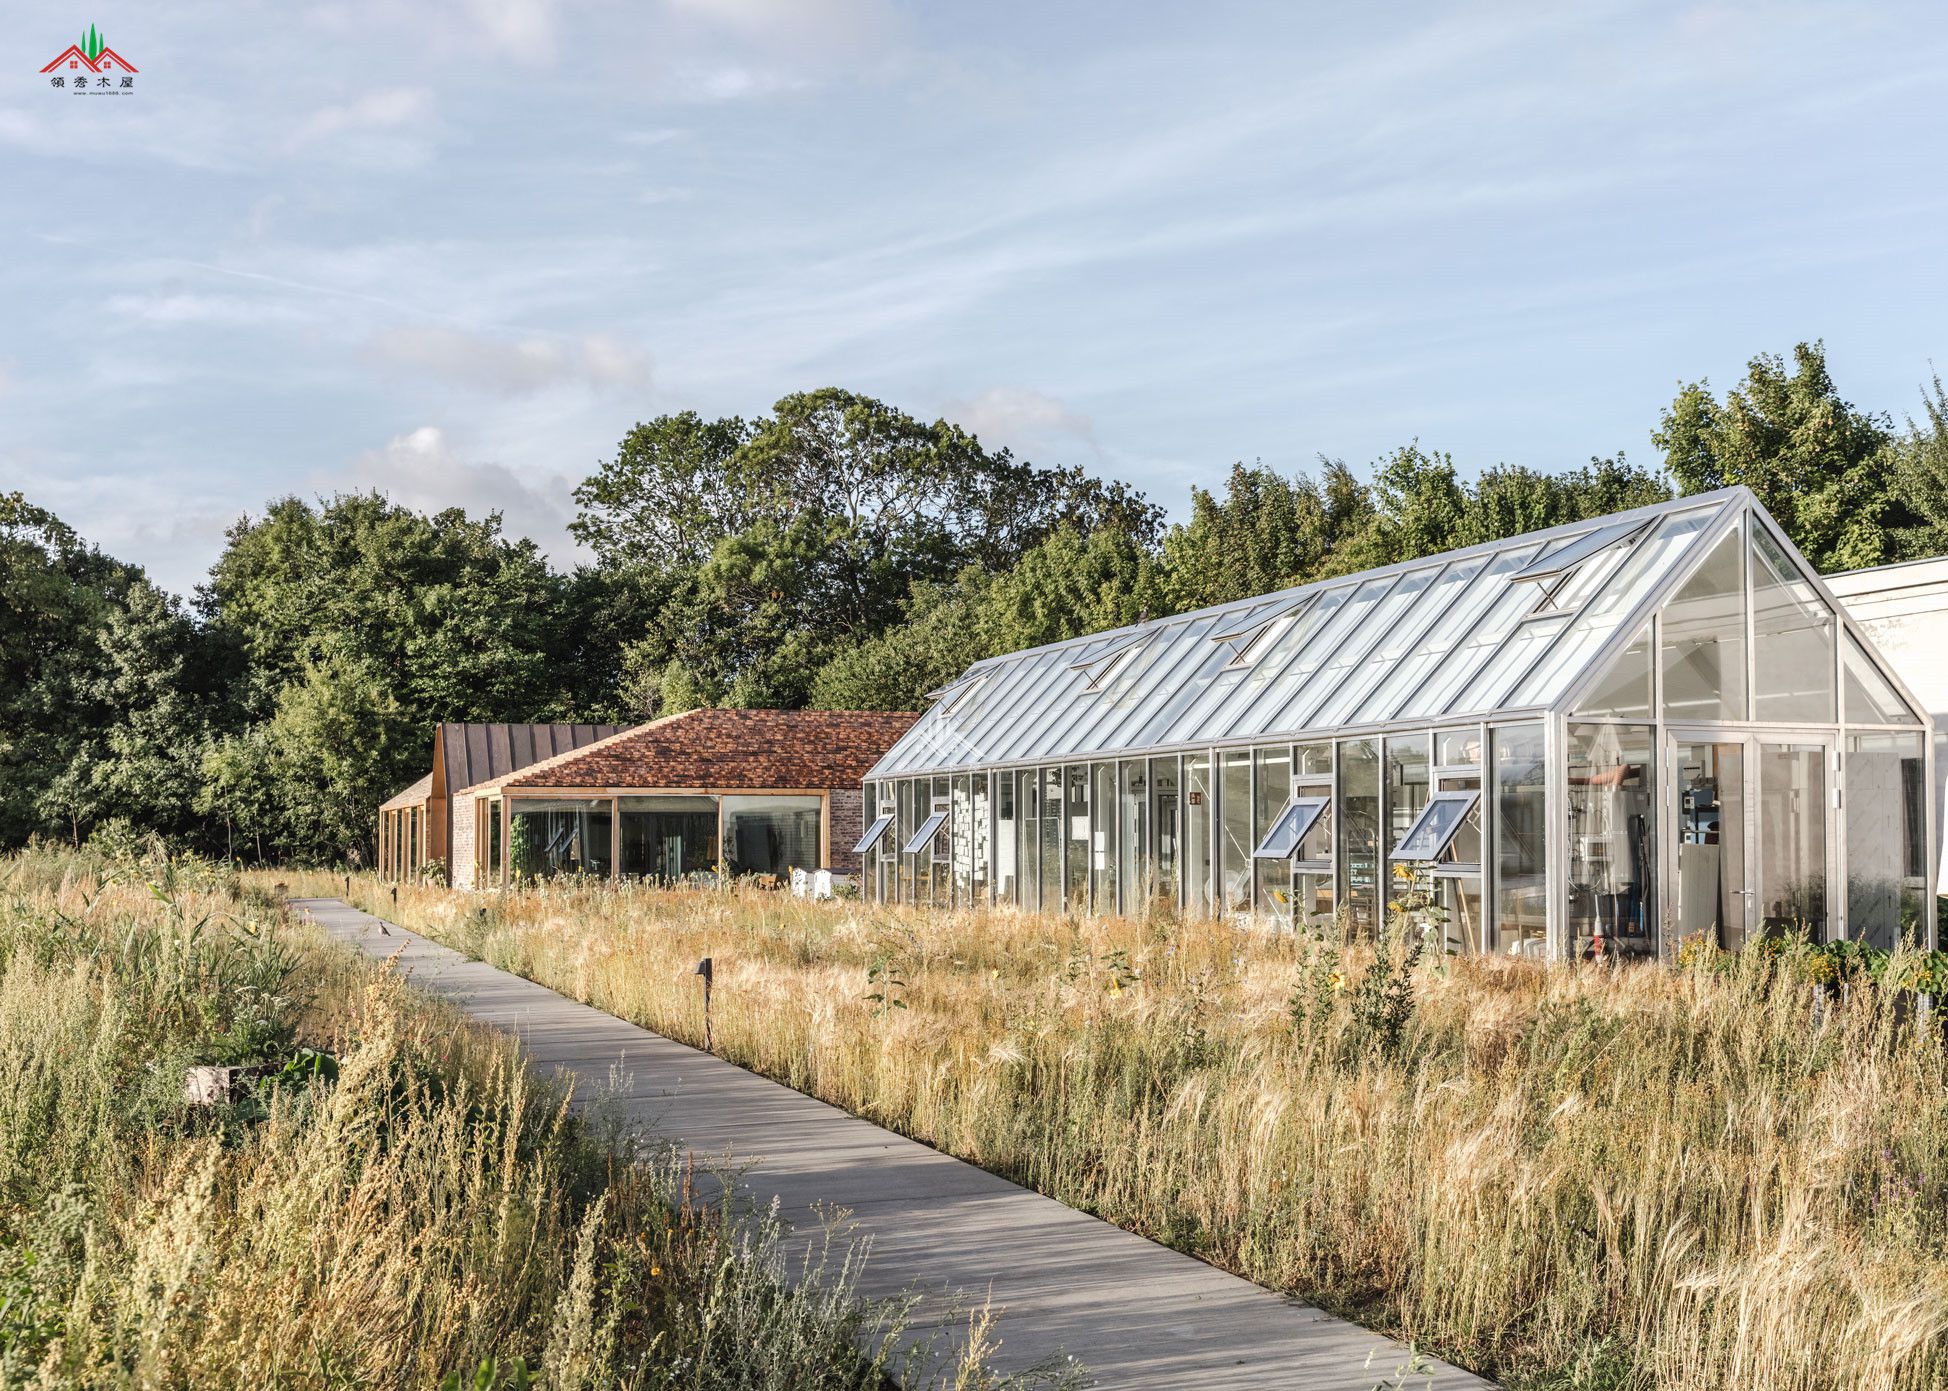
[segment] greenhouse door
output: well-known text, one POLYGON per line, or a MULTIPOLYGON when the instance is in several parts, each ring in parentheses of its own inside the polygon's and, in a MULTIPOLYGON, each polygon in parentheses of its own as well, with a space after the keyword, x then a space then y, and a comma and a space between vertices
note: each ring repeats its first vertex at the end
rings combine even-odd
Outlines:
POLYGON ((1732 951, 1759 937, 1802 933, 1815 941, 1824 940, 1829 919, 1830 875, 1834 817, 1831 813, 1832 736, 1762 736, 1724 731, 1679 731, 1669 734, 1668 800, 1676 942, 1698 939, 1732 951))

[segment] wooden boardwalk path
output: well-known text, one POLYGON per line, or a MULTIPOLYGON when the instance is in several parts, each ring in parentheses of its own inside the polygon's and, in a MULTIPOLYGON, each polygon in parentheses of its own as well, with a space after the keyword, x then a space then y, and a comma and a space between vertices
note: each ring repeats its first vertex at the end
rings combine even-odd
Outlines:
POLYGON ((1010 1370, 1073 1354, 1103 1388, 1279 1388, 1283 1391, 1369 1391, 1377 1385, 1457 1391, 1489 1384, 1441 1363, 1404 1377, 1411 1356, 1404 1346, 1144 1239, 697 1050, 681 1045, 389 924, 330 898, 291 904, 336 938, 379 958, 394 957, 416 987, 455 1004, 471 1017, 517 1036, 536 1066, 570 1073, 583 1093, 610 1091, 617 1077, 632 1118, 704 1158, 729 1158, 748 1197, 761 1204, 776 1199, 784 1216, 802 1231, 816 1227, 819 1214, 842 1206, 870 1245, 861 1292, 875 1296, 912 1288, 924 1295, 919 1318, 965 1328, 964 1308, 991 1298, 1002 1346, 996 1364, 1010 1370))

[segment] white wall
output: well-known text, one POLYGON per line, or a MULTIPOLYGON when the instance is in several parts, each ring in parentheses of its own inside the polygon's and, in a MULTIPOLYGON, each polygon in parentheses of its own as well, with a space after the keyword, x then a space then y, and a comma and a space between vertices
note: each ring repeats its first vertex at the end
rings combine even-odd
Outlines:
MULTIPOLYGON (((1948 556, 1826 576, 1825 581, 1903 680, 1934 716, 1937 731, 1948 730, 1948 556)), ((1948 760, 1937 756, 1937 820, 1948 837, 1948 760)), ((1948 861, 1945 857, 1940 890, 1948 893, 1948 861)))

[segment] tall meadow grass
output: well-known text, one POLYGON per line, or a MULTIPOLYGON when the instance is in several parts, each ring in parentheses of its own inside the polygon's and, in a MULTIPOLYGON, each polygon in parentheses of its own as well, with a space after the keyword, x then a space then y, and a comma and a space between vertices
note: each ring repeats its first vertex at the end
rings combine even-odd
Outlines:
POLYGON ((1756 957, 1693 967, 1552 965, 1485 959, 1384 959, 1375 948, 1244 932, 1221 924, 907 911, 854 904, 809 904, 757 890, 675 891, 564 882, 492 896, 358 882, 360 902, 493 962, 676 1038, 702 1042, 698 957, 715 959, 715 1043, 721 1055, 1124 1225, 1525 1388, 1915 1388, 1948 1385, 1948 1090, 1941 1029, 1891 992, 1818 992, 1781 963, 1756 957))
POLYGON ((936 1358, 908 1332, 906 1303, 856 1299, 850 1256, 834 1245, 812 1269, 787 1268, 780 1233, 768 1215, 702 1210, 690 1202, 688 1163, 609 1123, 571 1114, 567 1093, 529 1076, 512 1044, 407 991, 396 978, 280 917, 266 889, 199 865, 129 864, 35 851, 0 860, 0 1386, 255 1388, 857 1388, 940 1385, 966 1390, 1017 1385, 987 1370, 988 1332, 978 1321, 968 1354, 936 1358), (184 1068, 206 1063, 255 1064, 272 1074, 253 1091, 218 1106, 185 1103, 184 1068))

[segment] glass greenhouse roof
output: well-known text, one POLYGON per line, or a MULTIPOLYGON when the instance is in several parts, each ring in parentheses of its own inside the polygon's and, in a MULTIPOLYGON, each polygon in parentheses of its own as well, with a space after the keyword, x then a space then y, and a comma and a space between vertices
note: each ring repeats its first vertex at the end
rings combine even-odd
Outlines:
POLYGON ((1746 512, 1764 515, 1747 489, 1733 488, 1302 586, 1287 591, 983 660, 940 690, 934 706, 883 756, 868 778, 1277 738, 1290 740, 1563 707, 1639 633, 1647 619, 1746 512))

